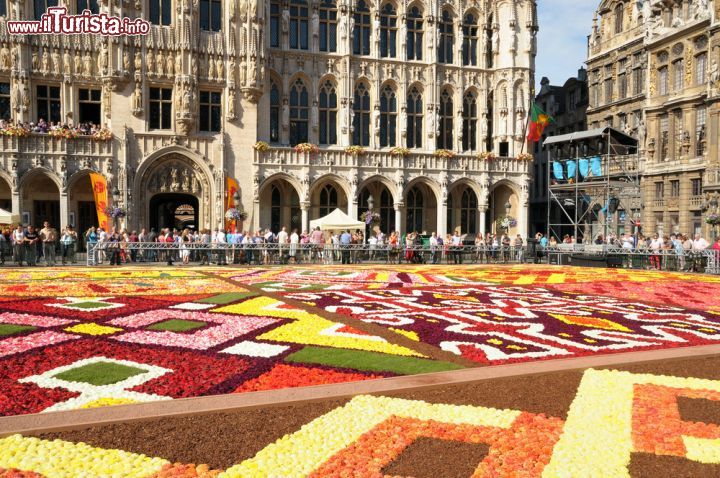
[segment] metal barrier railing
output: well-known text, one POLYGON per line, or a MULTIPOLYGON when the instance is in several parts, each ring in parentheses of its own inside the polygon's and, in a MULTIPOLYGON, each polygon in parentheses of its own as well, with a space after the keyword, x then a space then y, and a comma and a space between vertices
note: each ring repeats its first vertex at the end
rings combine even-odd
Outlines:
POLYGON ((698 272, 710 274, 720 274, 720 251, 711 250, 697 251, 684 251, 680 254, 672 250, 651 251, 645 250, 632 250, 619 248, 607 247, 602 251, 569 250, 565 249, 551 248, 547 249, 548 263, 562 265, 584 265, 589 262, 596 261, 604 261, 607 266, 629 269, 674 271, 679 272, 698 272))

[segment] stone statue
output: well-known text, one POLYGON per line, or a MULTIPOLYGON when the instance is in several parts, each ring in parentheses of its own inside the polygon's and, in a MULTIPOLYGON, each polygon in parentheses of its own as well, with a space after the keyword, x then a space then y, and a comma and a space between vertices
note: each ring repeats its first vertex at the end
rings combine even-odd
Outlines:
POLYGON ((150 74, 154 74, 155 70, 155 57, 154 52, 152 49, 148 49, 147 52, 146 56, 147 72, 150 74))
POLYGON ((191 58, 191 74, 195 77, 197 77, 198 72, 198 68, 197 61, 194 55, 191 58))
POLYGON ((462 24, 459 24, 457 31, 457 35, 456 46, 458 53, 459 58, 463 57, 462 56, 462 52, 464 40, 464 32, 462 26, 462 24))
POLYGON ((254 20, 258 19, 258 0, 248 0, 249 12, 249 14, 252 20, 254 20))
POLYGON ((68 50, 65 50, 64 54, 63 55, 63 66, 64 74, 68 76, 72 74, 72 59, 68 50))
POLYGON ((42 70, 45 74, 50 72, 50 56, 46 47, 43 52, 42 61, 42 70))
POLYGON ((164 55, 162 51, 157 52, 156 63, 156 72, 159 77, 165 76, 164 75, 165 63, 165 59, 164 55))
POLYGON ((245 86, 247 83, 247 73, 246 69, 247 67, 247 63, 244 58, 241 61, 240 66, 239 77, 240 85, 245 86))
POLYGON ((22 102, 22 98, 21 94, 20 89, 17 83, 14 83, 12 87, 11 96, 11 101, 13 109, 18 110, 21 108, 22 102))
POLYGON ((434 108, 429 108, 426 115, 427 127, 427 132, 429 137, 433 137, 436 133, 436 132, 439 127, 437 120, 437 114, 434 108))
POLYGON ((100 74, 107 74, 107 71, 109 63, 109 55, 107 47, 104 43, 100 53, 99 63, 100 69, 100 74))
POLYGON ((399 127, 402 138, 407 136, 407 124, 408 120, 406 107, 404 105, 401 109, 399 117, 399 127))
POLYGON ((255 56, 251 56, 249 65, 248 70, 248 75, 249 83, 251 86, 255 86, 257 81, 257 65, 255 56))
POLYGON ((182 53, 178 53, 176 57, 175 64, 175 74, 178 75, 182 75, 182 53))
POLYGON ((189 191, 191 184, 189 172, 187 168, 184 168, 182 172, 182 190, 185 191, 189 191))
POLYGON ((289 33, 290 13, 288 9, 284 9, 282 13, 282 32, 284 33, 289 33))
POLYGON ((73 60, 74 66, 74 71, 76 75, 81 75, 82 73, 82 60, 81 56, 79 52, 75 52, 73 60))
MULTIPOLYGON (((39 71, 39 57, 38 52, 36 48, 34 48, 32 52, 31 65, 33 71, 39 71)), ((9 56, 9 52, 8 54, 8 65, 10 61, 9 56)))
POLYGON ((515 133, 518 137, 519 136, 524 134, 525 126, 525 118, 524 111, 517 111, 516 114, 516 118, 515 133))
POLYGON ((216 77, 215 68, 215 62, 213 57, 209 57, 208 60, 208 78, 213 81, 216 77))
POLYGON ((190 109, 193 104, 192 99, 192 92, 190 86, 186 86, 183 93, 183 116, 190 116, 190 109))
POLYGON ((377 14, 376 15, 373 22, 373 32, 374 40, 376 44, 379 44, 380 40, 381 26, 380 18, 377 14))
POLYGON ((345 15, 341 15, 339 19, 338 20, 337 30, 339 39, 343 40, 347 39, 347 19, 345 15))
POLYGON ((178 171, 177 167, 173 165, 170 172, 171 188, 171 189, 176 190, 178 189, 180 185, 178 179, 178 171))
POLYGON ((457 112, 456 121, 456 135, 459 142, 462 142, 463 138, 464 130, 463 126, 464 124, 463 110, 460 108, 457 112))
POLYGON ((283 100, 282 113, 282 124, 283 128, 287 128, 289 125, 289 106, 287 100, 283 100))
POLYGON ((123 52, 123 70, 128 73, 131 69, 130 57, 129 52, 126 47, 123 52))
POLYGON ((711 95, 717 94, 718 84, 720 81, 720 73, 717 60, 713 58, 710 69, 708 73, 708 77, 709 81, 708 86, 708 94, 711 95))
POLYGON ((378 135, 380 130, 380 122, 381 114, 380 109, 378 105, 376 105, 373 111, 372 116, 372 122, 374 130, 375 130, 373 134, 378 135))
POLYGON ((167 55, 166 64, 167 68, 166 69, 168 75, 173 75, 175 72, 175 61, 174 57, 171 52, 167 55))
POLYGON ((224 63, 223 58, 219 57, 216 61, 216 65, 217 77, 218 81, 222 81, 223 80, 225 75, 224 70, 224 63))
POLYGON ((487 137, 488 127, 488 114, 485 112, 483 112, 480 124, 480 134, 482 139, 484 139, 487 137))
POLYGON ((693 0, 693 15, 694 19, 698 19, 707 17, 709 15, 709 11, 708 0, 693 0))
POLYGON ((141 82, 136 82, 135 89, 133 95, 133 108, 135 112, 139 112, 143 109, 142 92, 142 87, 141 82))
POLYGON ((646 126, 644 121, 641 121, 638 126, 637 129, 637 134, 638 144, 640 149, 644 149, 647 130, 646 131, 646 126))
POLYGON ((494 29, 492 37, 492 49, 493 53, 499 53, 500 41, 499 31, 498 29, 494 29))
POLYGON ((399 32, 399 38, 401 50, 401 59, 407 59, 407 38, 408 32, 405 20, 403 20, 400 25, 399 32))
POLYGON ((0 51, 0 63, 3 69, 10 69, 12 66, 11 61, 11 57, 10 50, 6 47, 8 46, 3 45, 2 49, 0 51))
POLYGON ((13 69, 16 69, 20 67, 19 62, 19 47, 15 48, 12 48, 11 53, 11 65, 13 69))
POLYGON ((318 103, 317 101, 313 101, 313 102, 310 113, 311 113, 310 124, 313 131, 317 130, 319 125, 319 114, 318 103))
POLYGON ((235 106, 236 100, 235 91, 234 89, 230 89, 228 93, 228 110, 227 108, 228 113, 227 114, 228 118, 233 119, 236 117, 236 113, 235 106))
POLYGON ((142 70, 142 56, 140 51, 136 51, 134 58, 134 66, 135 72, 141 72, 142 70))
POLYGON ((53 68, 54 72, 59 75, 62 71, 62 64, 61 57, 60 53, 58 49, 55 49, 52 54, 52 58, 53 68))
POLYGON ((314 37, 318 37, 319 35, 319 15, 317 10, 314 10, 313 13, 311 21, 312 35, 314 37))

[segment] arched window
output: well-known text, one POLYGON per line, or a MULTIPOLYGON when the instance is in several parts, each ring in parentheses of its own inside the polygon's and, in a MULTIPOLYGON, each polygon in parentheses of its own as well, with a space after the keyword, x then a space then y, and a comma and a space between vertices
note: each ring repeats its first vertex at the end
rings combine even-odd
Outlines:
POLYGON ((279 1, 274 0, 270 2, 270 46, 278 48, 280 47, 281 25, 281 5, 279 1))
POLYGON ((324 217, 334 211, 338 206, 338 194, 336 188, 329 184, 324 186, 320 193, 320 207, 319 211, 320 217, 324 217))
POLYGON ((422 135, 423 113, 423 104, 422 95, 416 87, 413 87, 408 94, 407 103, 407 148, 418 148, 422 147, 422 135))
POLYGON ((423 32, 423 22, 422 13, 418 7, 413 7, 407 17, 407 60, 422 60, 423 32))
POLYGON ((408 193, 406 202, 407 206, 406 223, 407 225, 406 232, 423 232, 423 211, 424 199, 422 191, 417 187, 413 187, 408 193))
POLYGON ((615 9, 615 34, 622 33, 623 29, 624 19, 624 5, 620 2, 615 9))
POLYGON ((381 114, 380 119, 380 147, 393 147, 396 145, 397 113, 397 100, 395 91, 390 85, 386 85, 381 91, 380 100, 380 110, 381 114))
POLYGON ((476 234, 477 232, 477 210, 478 206, 477 197, 473 190, 467 187, 463 192, 461 204, 461 233, 476 234))
POLYGON ((282 203, 281 192, 279 188, 273 183, 271 191, 271 231, 280 231, 282 218, 282 203))
POLYGON ((438 54, 438 62, 443 63, 452 64, 453 62, 454 34, 453 36, 453 23, 451 15, 448 10, 444 10, 438 26, 439 41, 438 54))
POLYGON ((290 5, 289 44, 291 49, 299 49, 308 50, 308 35, 309 13, 309 9, 305 0, 291 0, 290 5))
POLYGON ((370 55, 370 33, 371 29, 370 14, 369 8, 367 6, 365 0, 358 0, 354 13, 353 51, 355 55, 370 55))
POLYGON ((437 138, 437 149, 454 149, 453 144, 453 122, 454 118, 453 111, 453 101, 451 92, 447 89, 446 89, 441 92, 439 113, 440 119, 439 130, 439 134, 437 138))
POLYGON ((395 8, 391 3, 387 3, 381 10, 380 54, 381 57, 392 58, 396 58, 397 26, 397 14, 395 8))
POLYGON ((337 115, 337 98, 335 85, 331 81, 327 80, 321 88, 319 98, 319 143, 328 145, 337 144, 337 125, 336 121, 337 115))
POLYGON ((308 141, 309 100, 308 91, 301 79, 298 78, 291 87, 290 94, 289 115, 290 126, 290 144, 295 145, 308 141))
POLYGON ((463 102, 463 150, 466 151, 470 150, 474 152, 477 148, 477 123, 478 119, 477 114, 477 105, 476 96, 469 92, 465 94, 463 102))
POLYGON ((479 29, 477 24, 477 20, 474 15, 469 14, 465 16, 463 27, 463 65, 468 66, 470 65, 475 66, 477 65, 477 55, 478 35, 479 29))
POLYGON ((394 206, 391 194, 385 186, 381 192, 380 209, 379 213, 381 217, 381 230, 386 233, 389 233, 395 230, 395 215, 394 206))
POLYGON ((360 146, 369 146, 370 130, 370 96, 367 87, 364 82, 359 82, 356 86, 354 94, 353 106, 354 110, 353 130, 353 144, 360 146))
POLYGON ((319 6, 319 50, 325 52, 336 52, 337 48, 337 8, 335 0, 322 0, 319 6))
POLYGON ((280 120, 281 98, 280 92, 275 81, 271 81, 270 94, 270 142, 279 142, 280 120))

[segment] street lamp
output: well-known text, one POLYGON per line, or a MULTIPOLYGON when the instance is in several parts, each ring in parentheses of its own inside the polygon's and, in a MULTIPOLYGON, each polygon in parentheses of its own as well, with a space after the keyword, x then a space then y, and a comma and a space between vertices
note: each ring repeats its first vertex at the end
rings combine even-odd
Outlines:
MULTIPOLYGON (((113 206, 116 210, 119 206, 119 205, 121 194, 117 186, 114 186, 112 192, 113 204, 113 206)), ((118 219, 117 215, 114 215, 113 222, 115 230, 115 232, 117 232, 118 226, 118 219)))
POLYGON ((239 208, 238 207, 240 204, 240 199, 241 199, 238 191, 235 191, 235 192, 232 197, 235 208, 239 208))
POLYGON ((368 208, 371 212, 373 210, 374 202, 373 196, 371 195, 370 195, 367 200, 368 208))
POLYGON ((512 207, 512 206, 509 200, 504 204, 504 205, 506 212, 506 216, 508 216, 510 215, 510 211, 512 207))

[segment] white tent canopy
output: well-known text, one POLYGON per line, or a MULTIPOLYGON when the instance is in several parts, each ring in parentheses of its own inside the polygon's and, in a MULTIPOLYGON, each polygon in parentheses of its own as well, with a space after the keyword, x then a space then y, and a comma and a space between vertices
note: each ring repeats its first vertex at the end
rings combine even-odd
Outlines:
POLYGON ((326 216, 312 221, 310 221, 310 227, 313 231, 316 227, 320 227, 321 230, 328 231, 354 230, 359 229, 364 231, 365 227, 365 223, 361 221, 355 220, 344 213, 338 208, 326 216))
POLYGON ((17 224, 19 221, 19 216, 15 215, 14 215, 10 212, 0 208, 0 224, 17 224))

